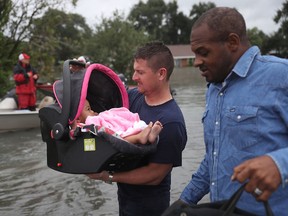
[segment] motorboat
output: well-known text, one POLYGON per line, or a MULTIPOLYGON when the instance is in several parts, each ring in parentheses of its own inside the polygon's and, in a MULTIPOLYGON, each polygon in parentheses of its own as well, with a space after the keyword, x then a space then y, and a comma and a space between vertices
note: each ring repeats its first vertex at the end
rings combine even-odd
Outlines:
POLYGON ((38 110, 34 111, 26 110, 0 110, 0 122, 1 120, 0 129, 0 133, 5 132, 11 131, 28 129, 40 127, 40 121, 38 115, 38 110))
POLYGON ((46 84, 48 85, 37 85, 37 90, 41 90, 46 96, 42 99, 40 103, 37 103, 37 107, 36 111, 24 110, 17 110, 17 99, 15 96, 15 89, 10 90, 0 101, 0 133, 12 131, 23 130, 35 128, 40 127, 39 108, 52 103, 55 100, 50 96, 52 93, 52 85, 46 84))

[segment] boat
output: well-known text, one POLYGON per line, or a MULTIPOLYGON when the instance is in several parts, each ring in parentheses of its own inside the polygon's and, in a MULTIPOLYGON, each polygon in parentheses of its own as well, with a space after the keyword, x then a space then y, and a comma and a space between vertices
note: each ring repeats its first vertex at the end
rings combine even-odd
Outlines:
POLYGON ((40 120, 38 116, 38 110, 34 111, 24 110, 0 110, 0 123, 1 121, 0 128, 0 133, 18 130, 30 129, 40 127, 40 120))
POLYGON ((35 87, 46 95, 41 101, 41 102, 37 104, 37 108, 36 111, 24 110, 17 110, 17 100, 15 96, 15 89, 10 90, 0 101, 0 133, 13 131, 31 129, 36 128, 40 128, 39 109, 40 108, 46 105, 51 104, 54 99, 51 95, 53 96, 52 85, 48 84, 42 84, 35 87))

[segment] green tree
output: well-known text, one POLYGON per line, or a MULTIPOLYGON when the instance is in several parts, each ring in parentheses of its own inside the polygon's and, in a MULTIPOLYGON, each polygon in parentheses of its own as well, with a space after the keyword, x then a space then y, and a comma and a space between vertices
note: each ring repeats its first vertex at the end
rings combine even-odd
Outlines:
POLYGON ((154 39, 162 40, 163 38, 163 32, 164 16, 167 11, 167 7, 164 1, 165 0, 148 0, 147 3, 144 3, 140 0, 139 3, 133 6, 128 16, 128 18, 133 24, 136 30, 139 30, 144 29, 149 36, 151 40, 156 40, 154 39))
MULTIPOLYGON (((6 25, 9 20, 9 15, 12 9, 12 1, 10 0, 1 0, 0 3, 0 29, 2 30, 2 28, 6 25)), ((1 34, 3 34, 3 33, 1 30, 1 34)))
MULTIPOLYGON (((61 5, 68 3, 75 5, 78 1, 76 0, 23 0, 19 1, 15 0, 2 0, 0 3, 0 31, 1 29, 0 38, 0 82, 1 86, 0 91, 0 97, 4 95, 9 88, 15 83, 9 82, 11 79, 13 66, 16 63, 19 53, 23 51, 30 53, 29 43, 31 40, 31 34, 30 29, 33 23, 34 19, 41 17, 49 8, 61 8, 61 5)), ((32 58, 32 63, 34 66, 34 61, 32 58)))
POLYGON ((264 32, 260 30, 256 27, 255 27, 251 29, 248 29, 247 31, 248 37, 251 44, 252 45, 257 45, 262 51, 262 48, 265 42, 266 39, 267 41, 267 36, 264 32))
POLYGON ((45 11, 49 8, 59 6, 59 4, 62 4, 60 0, 48 0, 50 1, 42 0, 25 0, 21 1, 12 1, 12 8, 9 13, 9 18, 5 25, 1 29, 4 33, 5 37, 1 44, 1 48, 6 52, 0 51, 0 58, 5 57, 12 58, 17 56, 19 52, 23 49, 22 43, 27 44, 30 40, 30 33, 29 29, 32 24, 34 19, 42 16, 45 11))
POLYGON ((34 20, 31 30, 31 41, 28 46, 30 48, 31 52, 38 64, 39 71, 46 72, 41 76, 45 76, 46 80, 51 81, 54 79, 59 77, 59 72, 62 71, 62 64, 57 67, 57 63, 84 54, 86 40, 91 37, 92 31, 86 23, 85 18, 78 14, 67 13, 54 9, 49 9, 42 17, 34 20))
POLYGON ((198 18, 205 12, 210 9, 216 7, 215 3, 210 2, 204 3, 200 2, 198 5, 196 4, 193 5, 191 10, 190 11, 190 16, 189 16, 191 20, 192 24, 193 25, 198 18))
POLYGON ((131 69, 132 57, 134 52, 139 45, 148 41, 148 37, 141 29, 135 30, 133 25, 128 21, 124 20, 124 14, 120 15, 118 11, 115 11, 112 18, 108 19, 103 17, 101 24, 96 27, 96 31, 94 36, 88 41, 89 47, 87 47, 87 51, 90 55, 94 61, 106 65, 114 70, 118 73, 123 73, 127 78, 131 78, 131 69))
POLYGON ((274 53, 282 57, 284 57, 288 58, 288 0, 285 0, 282 5, 282 9, 279 9, 276 14, 274 18, 274 20, 275 22, 280 24, 280 28, 279 29, 276 33, 271 36, 269 43, 270 47, 273 48, 274 53))
POLYGON ((1 96, 6 93, 6 91, 14 85, 13 81, 11 80, 13 65, 17 59, 20 51, 24 51, 25 44, 28 44, 29 40, 29 33, 28 29, 32 22, 33 18, 39 16, 45 7, 46 7, 47 3, 42 0, 37 1, 35 0, 30 1, 5 1, 1 2, 1 6, 3 6, 3 10, 1 7, 0 26, 1 30, 0 43, 0 53, 1 69, 4 73, 0 81, 3 85, 1 86, 0 95, 1 96))
POLYGON ((191 29, 192 24, 191 23, 190 19, 181 12, 178 12, 178 8, 177 1, 174 0, 174 1, 167 4, 166 8, 167 8, 164 19, 165 19, 165 23, 163 27, 163 35, 161 39, 164 43, 169 44, 187 44, 191 41, 189 41, 189 36, 191 29))
POLYGON ((151 40, 160 40, 167 44, 185 44, 189 43, 190 34, 192 25, 195 21, 202 13, 211 8, 216 7, 215 4, 210 2, 206 3, 201 3, 201 2, 197 5, 193 5, 193 6, 190 12, 190 17, 185 16, 182 12, 178 12, 178 5, 176 0, 171 1, 166 4, 163 0, 148 0, 147 3, 144 3, 140 0, 138 4, 134 5, 129 14, 128 19, 132 21, 136 30, 141 28, 145 30, 149 36, 151 40))
POLYGON ((8 23, 9 19, 9 15, 12 9, 12 1, 10 0, 4 0, 0 1, 0 48, 0 87, 1 85, 0 92, 0 96, 4 95, 6 92, 6 90, 13 86, 13 82, 9 81, 8 76, 9 78, 10 73, 11 72, 6 69, 7 67, 5 66, 9 64, 9 59, 1 57, 1 50, 4 50, 4 46, 3 48, 4 43, 7 39, 4 34, 4 26, 8 23), (7 81, 8 79, 8 83, 7 81))

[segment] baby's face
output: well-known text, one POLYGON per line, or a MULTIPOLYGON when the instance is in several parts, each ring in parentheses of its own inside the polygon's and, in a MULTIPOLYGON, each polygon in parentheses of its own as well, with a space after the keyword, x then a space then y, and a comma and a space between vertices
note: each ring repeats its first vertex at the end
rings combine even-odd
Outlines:
POLYGON ((79 117, 79 119, 81 123, 85 123, 86 118, 89 116, 94 116, 99 114, 95 112, 91 109, 89 102, 86 99, 84 106, 84 107, 79 117))

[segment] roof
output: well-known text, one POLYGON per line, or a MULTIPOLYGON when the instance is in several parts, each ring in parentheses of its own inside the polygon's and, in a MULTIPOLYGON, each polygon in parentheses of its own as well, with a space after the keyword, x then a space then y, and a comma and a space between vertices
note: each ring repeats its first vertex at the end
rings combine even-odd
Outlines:
POLYGON ((195 54, 191 51, 191 45, 189 44, 184 45, 186 44, 182 45, 167 45, 167 46, 171 51, 174 58, 175 59, 194 58, 195 58, 195 54))

